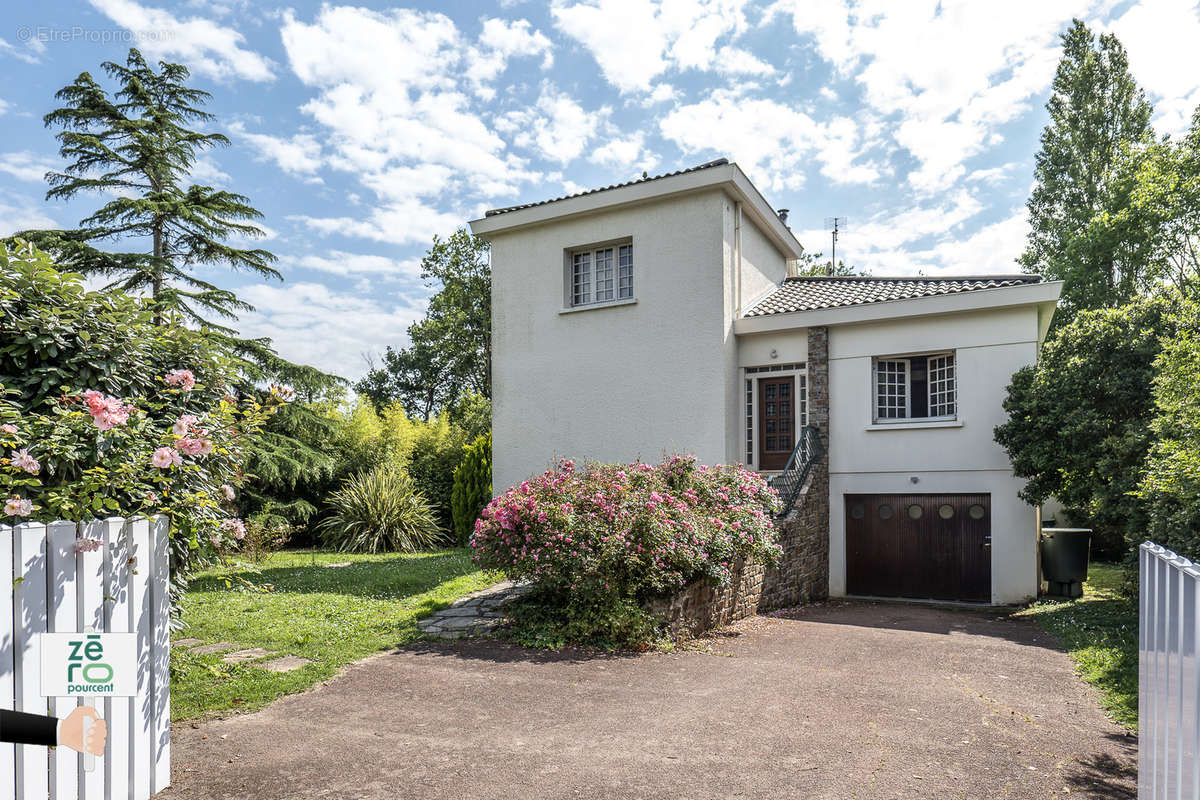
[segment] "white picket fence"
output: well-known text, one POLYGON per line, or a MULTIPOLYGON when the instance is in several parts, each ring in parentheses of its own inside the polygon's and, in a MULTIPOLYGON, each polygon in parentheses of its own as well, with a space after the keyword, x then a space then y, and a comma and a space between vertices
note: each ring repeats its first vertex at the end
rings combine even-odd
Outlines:
POLYGON ((98 758, 94 771, 84 772, 81 755, 65 747, 51 748, 0 743, 0 795, 30 800, 126 800, 144 800, 169 785, 170 747, 169 665, 168 522, 164 516, 151 519, 40 523, 0 526, 0 581, 12 584, 12 592, 0 591, 0 618, 4 619, 0 644, 0 707, 63 717, 80 702, 74 698, 43 698, 40 694, 40 657, 38 633, 77 632, 92 626, 97 632, 138 633, 138 697, 93 700, 108 725, 108 740, 102 767, 98 758), (101 540, 105 546, 91 552, 75 552, 76 535, 101 540))
POLYGON ((1151 543, 1142 544, 1139 555, 1139 795, 1142 800, 1200 800, 1200 666, 1197 646, 1200 641, 1200 567, 1170 551, 1151 543))

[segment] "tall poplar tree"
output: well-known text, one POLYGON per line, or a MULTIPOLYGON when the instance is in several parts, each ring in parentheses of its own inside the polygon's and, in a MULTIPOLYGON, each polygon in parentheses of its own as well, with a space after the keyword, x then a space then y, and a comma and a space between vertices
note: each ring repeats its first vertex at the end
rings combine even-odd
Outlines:
POLYGON ((1027 203, 1031 227, 1026 250, 1019 260, 1025 271, 1065 282, 1057 322, 1065 322, 1080 309, 1117 306, 1133 298, 1148 280, 1145 248, 1133 247, 1120 236, 1099 237, 1086 235, 1096 220, 1127 205, 1131 182, 1119 179, 1117 166, 1129 159, 1130 153, 1152 144, 1155 138, 1150 123, 1152 107, 1131 75, 1127 55, 1118 38, 1108 33, 1096 38, 1084 23, 1077 19, 1062 37, 1063 51, 1047 106, 1050 119, 1041 136, 1041 150, 1035 158, 1036 185, 1027 203))
POLYGON ((271 266, 276 256, 263 249, 235 247, 229 240, 262 238, 264 231, 254 223, 262 216, 243 195, 191 182, 190 174, 200 153, 230 143, 222 133, 194 131, 190 126, 214 120, 214 115, 202 109, 212 95, 186 85, 190 71, 182 65, 160 62, 155 70, 135 48, 130 50, 125 65, 105 61, 101 67, 118 85, 112 95, 86 71, 55 95, 64 105, 44 116, 45 126, 59 128, 60 155, 69 163, 62 172, 49 172, 47 199, 67 200, 92 191, 113 197, 72 230, 28 231, 18 234, 54 254, 61 267, 85 274, 114 277, 113 287, 132 292, 147 291, 159 302, 158 322, 174 310, 185 319, 231 333, 231 329, 213 322, 211 315, 228 320, 252 308, 233 293, 197 276, 196 266, 219 264, 278 280, 282 276, 271 266), (116 246, 117 250, 100 249, 102 244, 116 246))

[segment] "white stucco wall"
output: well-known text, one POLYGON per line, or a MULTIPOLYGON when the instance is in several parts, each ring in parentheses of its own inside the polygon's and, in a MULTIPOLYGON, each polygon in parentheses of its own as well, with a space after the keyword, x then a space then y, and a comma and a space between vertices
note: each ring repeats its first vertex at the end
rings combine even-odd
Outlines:
POLYGON ((728 392, 727 362, 734 347, 727 313, 722 313, 727 278, 724 251, 724 191, 715 190, 553 222, 492 237, 493 293, 493 382, 494 488, 498 492, 546 468, 559 457, 610 461, 655 460, 665 452, 692 452, 711 464, 725 460, 728 392), (633 237, 636 303, 560 313, 564 307, 564 251, 623 237, 633 237))
POLYGON ((1023 483, 1014 477, 1006 454, 992 439, 994 427, 1006 419, 1001 403, 1012 373, 1037 359, 1038 309, 1033 307, 930 317, 914 317, 870 324, 837 326, 830 329, 830 589, 833 596, 845 595, 845 494, 906 493, 987 493, 991 495, 992 529, 992 598, 995 603, 1018 603, 1037 596, 1036 511, 1016 496, 1023 483), (958 427, 869 430, 872 425, 872 357, 944 350, 956 349, 958 370, 958 427))

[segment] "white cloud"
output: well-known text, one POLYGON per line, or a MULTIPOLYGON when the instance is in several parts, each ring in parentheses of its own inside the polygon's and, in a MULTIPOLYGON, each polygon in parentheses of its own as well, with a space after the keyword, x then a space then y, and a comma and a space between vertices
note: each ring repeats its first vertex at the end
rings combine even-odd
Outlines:
POLYGON ((8 236, 19 231, 34 229, 55 229, 60 227, 59 223, 47 215, 41 207, 31 201, 24 202, 20 205, 11 204, 0 200, 0 237, 8 236))
POLYGON ((421 272, 420 259, 398 260, 379 255, 354 253, 338 250, 332 250, 322 255, 312 254, 284 260, 293 262, 298 267, 341 276, 357 276, 368 275, 381 278, 420 280, 421 272))
POLYGON ((194 72, 220 80, 236 78, 258 82, 268 82, 274 78, 272 61, 245 46, 245 38, 239 31, 200 17, 182 19, 163 9, 143 6, 132 0, 90 0, 91 4, 115 23, 129 30, 137 41, 137 46, 149 60, 180 61, 194 72))
POLYGON ((1156 116, 1153 124, 1160 133, 1180 134, 1189 127, 1192 114, 1200 102, 1200 4, 1193 0, 1155 0, 1131 6, 1109 29, 1118 36, 1129 53, 1131 71, 1155 103, 1156 116))
POLYGON ((0 36, 0 54, 8 54, 17 59, 32 64, 40 62, 39 54, 45 49, 45 45, 36 39, 31 39, 27 41, 24 47, 19 47, 12 44, 0 36))
POLYGON ((593 151, 589 159, 594 163, 613 168, 624 168, 635 167, 639 170, 646 171, 654 169, 659 162, 658 156, 648 151, 645 144, 645 133, 638 131, 628 136, 613 138, 593 151))
POLYGON ((210 156, 196 158, 190 171, 191 180, 200 184, 217 186, 228 185, 233 181, 232 177, 221 169, 217 162, 210 156))
POLYGON ((775 68, 767 62, 761 60, 746 50, 730 46, 724 46, 718 52, 715 67, 720 72, 733 74, 756 75, 771 75, 775 73, 775 68))
POLYGON ((650 90, 655 78, 670 69, 709 69, 713 67, 720 40, 743 31, 747 27, 743 11, 747 0, 584 0, 580 2, 557 0, 551 12, 558 28, 584 45, 592 54, 607 80, 624 92, 650 90))
POLYGON ((1058 33, 1073 16, 1085 16, 1094 0, 1048 3, 1043 0, 1016 0, 1003 4, 955 0, 894 3, 871 0, 853 5, 843 0, 779 0, 769 14, 790 13, 796 32, 809 37, 817 50, 844 77, 851 77, 861 86, 866 104, 879 115, 897 117, 890 136, 917 159, 918 167, 907 176, 912 187, 926 194, 947 188, 965 174, 964 162, 995 142, 995 128, 1029 110, 1030 99, 1048 87, 1059 57, 1058 33))
POLYGON ((964 239, 953 239, 939 243, 927 253, 916 253, 916 258, 926 258, 935 268, 931 273, 960 274, 1000 274, 1021 272, 1016 260, 1024 250, 1029 229, 1027 212, 1023 208, 1015 211, 1008 217, 997 222, 986 225, 964 239))
POLYGON ((280 287, 274 284, 256 284, 238 289, 239 296, 256 307, 256 311, 242 315, 239 325, 240 331, 245 336, 271 338, 282 356, 295 362, 309 364, 351 380, 361 377, 366 371, 365 354, 378 354, 388 345, 396 347, 407 345, 407 327, 423 315, 425 302, 420 298, 376 293, 339 292, 319 283, 299 282, 280 287))
POLYGON ((427 244, 436 233, 445 237, 464 224, 464 215, 443 212, 414 198, 408 198, 376 207, 364 218, 338 217, 319 217, 303 215, 292 215, 287 219, 301 224, 320 236, 336 235, 365 238, 375 241, 401 245, 418 243, 427 244))
POLYGON ((492 100, 496 92, 488 84, 496 79, 506 68, 509 60, 516 57, 533 57, 542 56, 541 69, 548 70, 553 64, 553 47, 551 41, 539 31, 533 29, 527 20, 508 21, 494 18, 485 19, 478 46, 469 48, 466 77, 476 85, 477 92, 485 99, 492 100))
POLYGON ((547 82, 534 108, 509 113, 497 119, 497 129, 512 134, 513 145, 535 150, 544 157, 564 165, 580 155, 596 134, 598 128, 611 116, 611 109, 606 107, 594 112, 587 111, 578 102, 547 82))
POLYGON ((3 115, 8 109, 10 107, 8 103, 2 99, 0 99, 0 115, 3 115))
POLYGON ((234 122, 229 126, 236 140, 243 140, 249 143, 257 152, 261 159, 273 162, 286 172, 294 175, 313 176, 322 165, 322 150, 320 142, 312 135, 301 133, 288 137, 284 137, 248 132, 240 122, 234 122))
POLYGON ((33 182, 42 182, 46 173, 50 171, 57 171, 59 167, 57 163, 27 151, 0 154, 0 172, 7 173, 19 180, 33 182))
POLYGON ((878 176, 878 169, 870 165, 854 164, 859 139, 855 121, 837 116, 826 122, 818 122, 804 112, 769 99, 740 97, 733 91, 717 90, 707 99, 690 105, 678 106, 664 117, 660 124, 661 134, 688 153, 714 151, 735 161, 764 189, 798 189, 803 185, 808 164, 815 159, 823 164, 822 173, 832 180, 843 182, 871 181, 878 176))
POLYGON ((453 22, 442 14, 395 8, 385 13, 360 8, 324 6, 312 23, 304 23, 286 11, 281 36, 296 77, 319 92, 301 108, 326 130, 330 165, 362 175, 373 188, 388 184, 382 175, 397 167, 421 168, 432 165, 446 170, 461 193, 492 197, 514 194, 521 183, 535 177, 521 160, 505 152, 506 144, 473 108, 469 97, 458 87, 468 82, 469 59, 463 55, 470 47, 453 22))
POLYGON ((998 166, 978 169, 971 172, 965 177, 965 181, 982 183, 993 185, 1005 180, 1018 165, 1016 162, 1008 162, 998 166))

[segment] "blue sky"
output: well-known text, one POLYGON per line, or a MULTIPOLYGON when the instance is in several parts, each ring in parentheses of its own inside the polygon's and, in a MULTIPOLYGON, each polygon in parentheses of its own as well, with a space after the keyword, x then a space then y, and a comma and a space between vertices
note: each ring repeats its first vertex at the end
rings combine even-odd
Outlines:
POLYGON ((850 219, 838 255, 877 274, 1011 272, 1025 236, 1024 208, 1061 32, 1074 15, 1120 35, 1130 52, 1133 71, 1155 104, 1158 132, 1181 132, 1200 95, 1200 5, 1191 0, 954 2, 813 0, 504 0, 496 4, 446 2, 427 7, 298 3, 287 7, 245 0, 65 0, 56 4, 10 4, 0 34, 0 234, 31 226, 72 226, 103 198, 47 204, 41 175, 60 164, 52 134, 40 124, 59 87, 138 46, 147 56, 188 64, 233 145, 203 158, 193 177, 246 194, 265 213, 266 247, 278 255, 283 284, 215 271, 204 276, 235 289, 259 309, 240 320, 245 334, 271 336, 283 354, 353 378, 365 371, 364 355, 406 343, 405 327, 421 315, 429 292, 419 278, 418 260, 434 233, 448 234, 487 208, 540 199, 726 157, 739 163, 773 205, 791 209, 790 223, 807 249, 829 252, 822 219, 837 214, 850 219))

